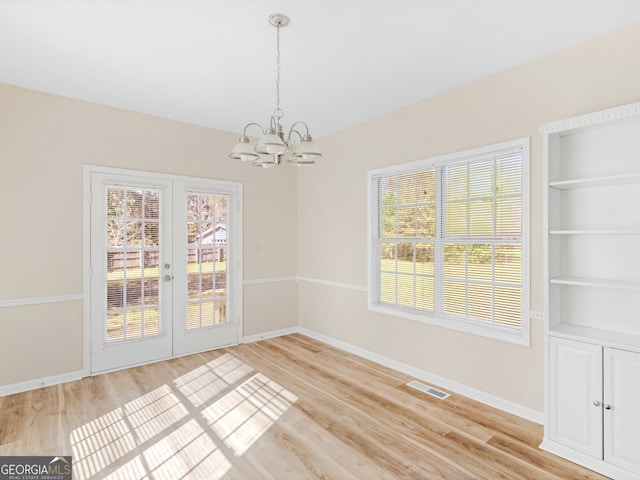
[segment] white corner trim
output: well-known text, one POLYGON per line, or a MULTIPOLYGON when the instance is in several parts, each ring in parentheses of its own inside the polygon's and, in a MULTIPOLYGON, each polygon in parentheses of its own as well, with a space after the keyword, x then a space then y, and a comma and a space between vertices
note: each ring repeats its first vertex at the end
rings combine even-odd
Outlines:
POLYGON ((0 307, 8 307, 41 304, 62 302, 79 301, 83 300, 84 296, 83 294, 69 294, 71 295, 50 296, 12 299, 0 300, 0 307))
POLYGON ((50 386, 69 382, 79 380, 83 378, 83 371, 75 371, 66 373, 18 383, 0 386, 0 397, 24 392, 50 386))
POLYGON ((345 288, 354 290, 367 292, 368 290, 367 286, 355 284, 319 279, 311 277, 302 276, 298 275, 297 277, 298 281, 302 281, 332 286, 341 288, 345 288))
POLYGON ((244 336, 241 340, 241 343, 250 343, 266 339, 273 338, 296 333, 299 333, 299 327, 289 327, 291 328, 282 329, 248 336, 244 336))
POLYGON ((304 335, 382 365, 448 390, 534 422, 542 425, 544 418, 543 413, 506 400, 501 398, 431 373, 389 358, 332 338, 300 326, 298 332, 304 335))

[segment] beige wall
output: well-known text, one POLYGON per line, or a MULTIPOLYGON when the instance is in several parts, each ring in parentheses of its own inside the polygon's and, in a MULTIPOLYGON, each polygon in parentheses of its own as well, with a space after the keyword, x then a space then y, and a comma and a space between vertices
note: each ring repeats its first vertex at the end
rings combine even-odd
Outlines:
MULTIPOLYGON (((538 60, 497 74, 323 139, 320 144, 326 157, 317 168, 301 170, 299 177, 299 275, 306 277, 365 286, 367 282, 367 170, 523 137, 531 137, 531 310, 542 312, 541 137, 537 128, 543 123, 633 102, 640 101, 640 29, 637 24, 538 60)), ((537 319, 531 322, 531 347, 523 347, 367 311, 367 292, 304 282, 299 285, 299 324, 307 328, 539 412, 543 411, 543 323, 537 319)))
MULTIPOLYGON (((0 217, 2 221, 0 243, 0 300, 10 300, 82 294, 83 165, 87 164, 236 181, 244 185, 244 276, 246 280, 295 275, 297 270, 296 191, 296 169, 292 167, 268 170, 254 168, 228 158, 227 154, 237 140, 237 135, 194 126, 0 84, 0 217)), ((82 370, 82 301, 0 307, 0 386, 82 370)), ((294 281, 246 286, 244 332, 250 334, 295 326, 297 294, 294 281), (279 300, 268 309, 260 308, 267 292, 279 300)))
MULTIPOLYGON (((226 154, 237 139, 236 135, 8 86, 0 84, 0 270, 0 300, 82 294, 82 164, 91 164, 237 181, 244 183, 244 279, 301 276, 359 286, 367 284, 366 231, 367 214, 367 170, 522 137, 531 137, 531 220, 532 250, 531 275, 532 311, 542 311, 541 220, 541 141, 537 126, 554 120, 640 100, 640 23, 444 94, 320 140, 325 157, 317 166, 306 168, 255 169, 228 159, 226 154)), ((244 335, 253 335, 298 325, 540 412, 543 407, 542 321, 532 320, 532 347, 522 347, 367 311, 366 291, 305 281, 299 282, 252 283, 245 286, 244 335)), ((80 301, 0 308, 0 386, 82 370, 82 310, 80 301)))

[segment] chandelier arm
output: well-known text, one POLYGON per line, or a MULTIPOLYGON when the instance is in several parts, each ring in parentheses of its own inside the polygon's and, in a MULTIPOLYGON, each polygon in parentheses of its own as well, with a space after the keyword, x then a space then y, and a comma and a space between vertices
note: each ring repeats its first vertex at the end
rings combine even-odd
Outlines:
POLYGON ((292 127, 289 132, 288 136, 287 137, 290 143, 292 144, 294 143, 292 137, 293 133, 297 134, 298 138, 299 136, 299 141, 302 141, 303 137, 303 135, 297 130, 296 130, 292 127))
POLYGON ((248 136, 246 135, 247 129, 251 126, 256 126, 260 128, 264 136, 265 131, 263 127, 259 124, 254 122, 251 122, 244 127, 243 136, 248 136))
POLYGON ((294 128, 299 124, 304 125, 305 129, 305 136, 309 136, 309 130, 308 126, 305 122, 301 121, 296 121, 291 127, 287 138, 290 138, 292 133, 295 132, 299 135, 301 140, 303 139, 303 135, 297 130, 294 128))

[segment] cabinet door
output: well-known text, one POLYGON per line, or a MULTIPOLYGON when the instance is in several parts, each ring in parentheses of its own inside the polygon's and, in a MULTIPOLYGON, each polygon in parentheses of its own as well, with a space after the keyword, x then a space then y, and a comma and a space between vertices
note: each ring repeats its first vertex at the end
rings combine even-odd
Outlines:
POLYGON ((602 459, 603 453, 602 409, 602 347, 591 344, 558 338, 550 337, 549 405, 550 439, 565 446, 595 458, 602 459))
POLYGON ((640 474, 640 354, 611 348, 605 348, 605 388, 604 392, 605 460, 610 463, 640 474))

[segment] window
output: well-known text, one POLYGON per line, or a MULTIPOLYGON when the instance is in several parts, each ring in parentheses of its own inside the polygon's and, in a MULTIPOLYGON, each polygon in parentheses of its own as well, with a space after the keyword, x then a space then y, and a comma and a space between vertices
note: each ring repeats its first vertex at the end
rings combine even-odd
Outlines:
POLYGON ((369 172, 370 198, 370 308, 380 312, 427 322, 451 328, 522 344, 529 344, 528 232, 529 138, 376 170, 369 172))

